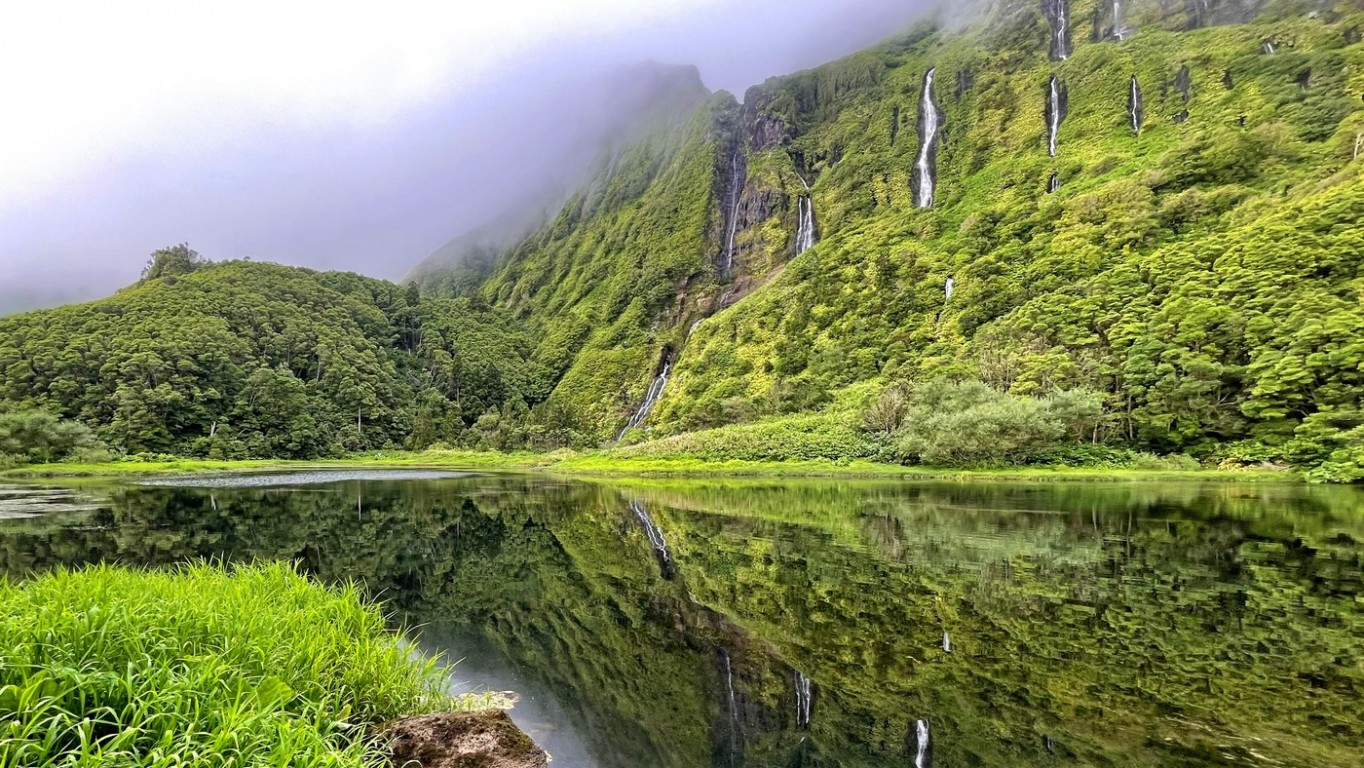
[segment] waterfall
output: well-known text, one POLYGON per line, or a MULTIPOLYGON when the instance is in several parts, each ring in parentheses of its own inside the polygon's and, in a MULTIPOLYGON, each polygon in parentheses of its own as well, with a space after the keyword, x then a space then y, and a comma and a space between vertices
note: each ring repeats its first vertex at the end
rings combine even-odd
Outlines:
POLYGON ((1120 0, 1113 0, 1112 6, 1113 36, 1120 41, 1124 40, 1128 32, 1127 28, 1123 25, 1121 4, 1120 0))
POLYGON ((927 720, 921 719, 916 721, 917 745, 917 750, 914 764, 915 768, 928 768, 929 764, 929 753, 930 741, 929 724, 927 720))
POLYGON ((812 200, 807 196, 801 196, 798 200, 798 227, 796 237, 796 255, 800 255, 813 246, 816 242, 814 217, 812 200))
POLYGON ((955 281, 953 277, 949 276, 946 280, 945 285, 945 301, 950 300, 954 292, 955 285, 955 281))
POLYGON ((1057 156, 1059 127, 1064 119, 1066 107, 1063 83, 1053 74, 1049 79, 1046 109, 1046 117, 1048 132, 1048 145, 1049 155, 1053 157, 1057 156))
POLYGON ((688 336, 693 335, 705 318, 703 318, 695 321, 690 327, 688 332, 688 336))
POLYGON ((1068 10, 1069 0, 1043 0, 1042 5, 1043 12, 1050 24, 1052 33, 1049 54, 1050 59, 1054 61, 1062 61, 1068 59, 1071 53, 1071 43, 1069 35, 1069 27, 1068 10))
POLYGON ((635 501, 630 501, 629 506, 643 526, 647 537, 655 551, 663 561, 670 562, 671 558, 662 531, 652 519, 641 502, 635 501))
POLYGON ((811 721, 812 703, 812 681, 800 671, 794 672, 796 699, 796 721, 798 726, 809 726, 811 721))
POLYGON ((731 159, 732 170, 730 190, 731 195, 726 242, 726 252, 724 272, 727 274, 732 271, 735 245, 738 226, 739 209, 741 200, 743 180, 741 173, 739 158, 740 153, 737 147, 731 159))
POLYGON ((1053 194, 1060 190, 1061 184, 1059 177, 1059 173, 1056 171, 1052 171, 1048 179, 1047 186, 1047 194, 1053 194))
POLYGON ((942 650, 946 653, 951 653, 951 642, 950 637, 947 631, 944 631, 942 641, 942 650))
POLYGON ((729 720, 732 730, 732 735, 737 735, 741 729, 736 694, 734 686, 731 657, 727 651, 722 650, 722 656, 724 663, 726 678, 728 713, 729 720))
POLYGON ((1130 82, 1128 108, 1132 130, 1139 136, 1144 118, 1144 111, 1142 93, 1136 75, 1132 75, 1130 82))
POLYGON ((665 389, 670 371, 670 363, 665 362, 661 371, 651 383, 641 404, 617 437, 618 442, 624 438, 625 434, 629 429, 641 426, 649 415, 652 409, 661 397, 665 389))
POLYGON ((1267 40, 1262 43, 1261 52, 1266 55, 1271 55, 1275 53, 1275 48, 1273 42, 1267 40))
POLYGON ((933 97, 933 87, 936 68, 930 68, 925 75, 920 105, 919 128, 921 145, 916 167, 917 178, 916 199, 916 207, 927 208, 932 206, 934 202, 936 153, 940 121, 940 113, 933 97))

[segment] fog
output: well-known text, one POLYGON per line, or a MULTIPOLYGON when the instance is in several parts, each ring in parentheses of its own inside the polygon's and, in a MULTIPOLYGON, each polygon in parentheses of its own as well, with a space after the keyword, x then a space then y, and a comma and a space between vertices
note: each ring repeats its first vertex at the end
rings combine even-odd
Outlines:
POLYGON ((587 167, 617 117, 620 96, 602 84, 644 61, 696 65, 707 88, 738 93, 767 78, 822 64, 902 30, 927 13, 928 0, 664 0, 645 4, 629 0, 502 0, 494 10, 433 10, 422 4, 330 4, 326 19, 269 3, 235 2, 103 4, 92 0, 0 9, 0 214, 0 313, 97 297, 136 280, 151 250, 184 241, 211 260, 248 258, 398 278, 450 238, 552 191, 567 190, 587 167))

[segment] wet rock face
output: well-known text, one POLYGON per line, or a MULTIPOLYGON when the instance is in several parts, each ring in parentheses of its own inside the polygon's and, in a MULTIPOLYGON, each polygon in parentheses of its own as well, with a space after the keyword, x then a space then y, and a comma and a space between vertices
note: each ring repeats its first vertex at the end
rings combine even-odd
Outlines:
POLYGON ((1187 65, 1183 65, 1176 75, 1173 85, 1174 90, 1180 95, 1186 104, 1190 101, 1192 94, 1192 84, 1191 73, 1187 65))
POLYGON ((959 103, 969 91, 973 89, 975 82, 975 73, 970 69, 962 69, 957 72, 956 79, 955 98, 959 103))
POLYGON ((383 730, 383 739, 388 742, 389 763, 396 768, 546 768, 549 763, 548 755, 514 724, 503 710, 491 710, 477 713, 441 713, 400 719, 383 730))
POLYGON ((790 139, 788 127, 782 119, 767 113, 761 113, 754 119, 751 134, 751 144, 755 151, 761 151, 782 145, 790 139))
POLYGON ((1070 0, 1042 0, 1042 11, 1048 22, 1051 31, 1049 49, 1049 58, 1053 61, 1060 61, 1069 58, 1072 52, 1072 46, 1070 34, 1070 0))

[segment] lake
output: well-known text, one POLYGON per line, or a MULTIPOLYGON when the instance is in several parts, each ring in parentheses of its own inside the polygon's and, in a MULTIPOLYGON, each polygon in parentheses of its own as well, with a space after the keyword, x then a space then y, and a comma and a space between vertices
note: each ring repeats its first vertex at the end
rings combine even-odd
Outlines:
POLYGON ((15 579, 53 567, 105 562, 159 566, 201 558, 291 560, 324 581, 360 581, 428 651, 446 654, 457 690, 515 690, 521 698, 512 715, 563 767, 812 766, 1361 766, 1364 760, 1364 492, 1356 489, 1224 482, 976 483, 803 480, 570 480, 531 476, 356 471, 179 479, 164 487, 106 482, 0 488, 0 571, 15 579))

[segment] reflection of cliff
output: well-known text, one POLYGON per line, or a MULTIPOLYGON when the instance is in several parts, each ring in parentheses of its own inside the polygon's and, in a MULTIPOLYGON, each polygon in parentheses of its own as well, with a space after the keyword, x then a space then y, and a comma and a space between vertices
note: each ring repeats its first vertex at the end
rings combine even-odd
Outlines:
POLYGON ((1349 765, 1364 739, 1354 700, 1364 685, 1364 621, 1355 605, 1364 591, 1360 494, 1350 490, 1196 485, 989 485, 690 481, 597 485, 516 478, 476 478, 452 483, 348 486, 304 491, 203 491, 136 489, 116 492, 112 508, 71 525, 33 521, 0 527, 0 569, 7 573, 99 558, 162 564, 199 556, 293 558, 326 579, 358 578, 414 622, 453 621, 479 626, 516 666, 557 693, 603 765, 912 765, 918 718, 931 721, 934 765, 1210 764, 1199 752, 1213 745, 1235 757, 1250 749, 1287 764, 1349 765), (671 580, 658 560, 657 536, 665 540, 671 580), (809 724, 800 685, 810 680, 809 724), (652 532, 628 502, 646 507, 652 532))

